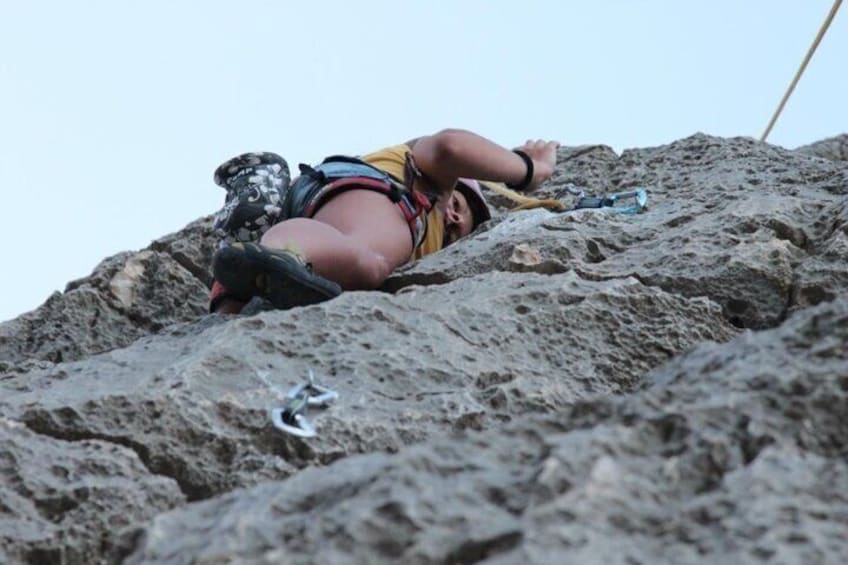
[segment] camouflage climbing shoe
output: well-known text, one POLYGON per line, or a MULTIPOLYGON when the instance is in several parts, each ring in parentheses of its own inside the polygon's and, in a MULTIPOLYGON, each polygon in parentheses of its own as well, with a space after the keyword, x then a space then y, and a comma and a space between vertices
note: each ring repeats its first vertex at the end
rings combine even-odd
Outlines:
POLYGON ((266 152, 244 153, 229 160, 218 167, 214 174, 214 182, 227 190, 224 206, 216 215, 214 227, 227 242, 240 241, 255 241, 275 223, 279 220, 282 200, 288 189, 290 182, 289 168, 285 160, 277 154, 266 152))
POLYGON ((293 251, 272 249, 255 243, 236 243, 218 249, 213 258, 213 272, 216 280, 225 286, 233 296, 245 302, 256 295, 269 300, 277 309, 285 309, 322 302, 338 296, 341 292, 340 286, 334 282, 315 274, 305 259, 293 251))

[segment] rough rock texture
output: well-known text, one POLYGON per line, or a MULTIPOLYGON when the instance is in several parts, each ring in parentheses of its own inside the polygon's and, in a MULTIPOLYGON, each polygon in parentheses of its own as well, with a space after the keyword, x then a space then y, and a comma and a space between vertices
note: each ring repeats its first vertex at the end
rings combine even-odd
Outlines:
POLYGON ((215 243, 212 233, 210 217, 189 224, 183 231, 153 242, 147 249, 134 253, 126 252, 104 259, 89 277, 70 282, 63 293, 54 293, 40 308, 0 325, 0 372, 10 369, 12 364, 34 359, 54 362, 71 361, 96 353, 128 345, 137 339, 175 323, 189 321, 206 312, 206 290, 211 284, 208 266, 215 243))
POLYGON ((844 267, 848 262, 848 197, 827 207, 819 219, 815 228, 818 235, 812 248, 813 252, 806 257, 796 269, 795 282, 789 306, 793 309, 802 308, 845 295, 848 288, 848 273, 844 267))
POLYGON ((392 456, 377 454, 351 458, 324 469, 308 469, 291 480, 262 485, 157 517, 142 536, 129 563, 183 563, 191 559, 263 563, 311 561, 322 563, 469 563, 484 559, 493 563, 679 563, 777 561, 790 563, 843 562, 848 556, 848 464, 848 299, 803 312, 777 330, 744 336, 727 345, 703 345, 647 376, 645 389, 623 396, 603 396, 577 402, 553 416, 522 420, 495 431, 458 435, 407 448, 392 456))
POLYGON ((18 421, 2 418, 0 423, 0 547, 5 554, 3 563, 23 562, 42 563, 91 563, 113 553, 114 532, 186 501, 173 480, 150 474, 133 451, 112 443, 94 440, 62 441, 33 433, 18 421))
POLYGON ((493 427, 520 414, 550 412, 590 395, 630 390, 644 373, 693 344, 708 339, 724 341, 736 332, 721 319, 718 307, 703 299, 689 301, 628 279, 603 282, 583 281, 575 276, 553 277, 499 273, 492 276, 459 280, 443 287, 412 288, 394 297, 381 293, 349 293, 327 305, 266 314, 225 324, 217 317, 140 341, 130 347, 74 363, 66 363, 0 382, 0 408, 42 435, 64 439, 102 439, 133 448, 152 471, 175 478, 189 499, 203 498, 269 478, 286 476, 304 465, 329 462, 352 453, 398 449, 405 444, 456 429, 493 427), (268 384, 285 390, 303 380, 309 368, 331 381, 344 400, 320 420, 322 437, 307 444, 274 432, 266 412, 279 401, 268 384))
POLYGON ((561 215, 539 211, 512 215, 464 245, 407 267, 392 277, 387 286, 393 289, 413 284, 429 284, 496 270, 532 270, 546 274, 575 269, 581 277, 598 280, 634 275, 645 284, 686 296, 706 296, 722 306, 728 320, 740 327, 760 329, 780 324, 798 294, 804 305, 814 304, 846 286, 821 280, 817 273, 828 267, 815 265, 796 273, 797 266, 807 258, 834 263, 830 257, 823 257, 834 230, 832 216, 846 209, 848 190, 848 166, 823 161, 744 138, 724 140, 699 134, 663 147, 625 151, 616 161, 608 147, 592 146, 584 153, 561 150, 559 172, 539 194, 543 197, 567 198, 564 185, 571 182, 595 192, 620 191, 643 185, 650 190, 650 221, 644 216, 631 217, 586 210, 561 215), (516 264, 514 257, 516 246, 536 251, 534 265, 516 264), (802 294, 794 291, 798 284, 807 288, 802 294))
POLYGON ((847 557, 848 423, 848 165, 740 138, 722 139, 698 134, 666 146, 615 153, 604 145, 562 148, 557 173, 539 195, 569 200, 568 182, 602 193, 643 185, 651 191, 649 211, 624 217, 599 211, 498 213, 482 232, 393 275, 381 292, 354 292, 312 307, 237 317, 204 316, 209 259, 214 243, 205 218, 139 252, 115 256, 33 312, 0 326, 0 562, 287 562, 534 563, 601 562, 843 562, 847 557), (309 370, 341 394, 335 406, 310 413, 320 436, 304 441, 274 429, 268 416, 288 387, 303 382, 309 370))
POLYGON ((848 134, 843 134, 816 142, 812 144, 797 148, 796 151, 807 154, 823 158, 839 161, 848 161, 848 134))

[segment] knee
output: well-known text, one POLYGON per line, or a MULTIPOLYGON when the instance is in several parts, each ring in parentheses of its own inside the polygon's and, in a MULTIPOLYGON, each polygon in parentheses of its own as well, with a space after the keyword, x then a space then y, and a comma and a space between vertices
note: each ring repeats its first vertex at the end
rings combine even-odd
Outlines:
POLYGON ((269 228, 262 236, 259 242, 263 245, 274 248, 286 248, 293 245, 297 247, 301 232, 308 228, 308 224, 311 220, 300 218, 292 218, 276 224, 269 228))
POLYGON ((371 290, 379 288, 392 271, 392 267, 386 258, 371 250, 357 254, 357 263, 358 277, 362 289, 371 290))

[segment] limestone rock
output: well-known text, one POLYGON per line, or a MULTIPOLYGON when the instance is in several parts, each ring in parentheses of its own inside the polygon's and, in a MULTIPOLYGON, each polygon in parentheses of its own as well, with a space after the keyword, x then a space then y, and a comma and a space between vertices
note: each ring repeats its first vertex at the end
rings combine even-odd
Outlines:
MULTIPOLYGON (((599 193, 645 186, 650 192, 649 212, 629 217, 601 210, 586 210, 557 214, 537 210, 510 214, 460 247, 455 246, 398 271, 387 281, 386 288, 393 291, 409 284, 434 284, 495 270, 512 270, 515 245, 526 245, 538 251, 539 272, 575 270, 584 278, 603 279, 636 276, 644 283, 687 296, 705 296, 722 305, 726 318, 739 327, 760 329, 778 325, 793 305, 795 269, 811 256, 838 271, 845 270, 833 254, 822 253, 825 235, 819 228, 823 215, 842 203, 848 190, 848 166, 816 160, 745 138, 725 140, 699 134, 663 147, 625 151, 617 161, 611 161, 608 151, 599 153, 600 164, 586 165, 599 193), (606 178, 598 176, 598 171, 608 171, 606 178)), ((829 293, 848 290, 844 283, 837 282, 829 293)), ((556 194, 559 176, 545 189, 556 194)), ((570 175, 581 175, 577 164, 571 164, 570 175)))
POLYGON ((496 216, 473 236, 395 273, 380 292, 350 292, 323 304, 281 312, 255 307, 245 316, 204 315, 214 237, 206 217, 138 252, 115 255, 31 313, 0 325, 0 562, 230 562, 409 563, 716 562, 843 562, 848 559, 846 495, 848 269, 848 164, 739 138, 725 139, 698 134, 664 146, 616 153, 602 145, 560 148, 555 176, 537 195, 573 203, 569 183, 596 194, 647 187, 649 210, 631 217, 592 209, 558 214, 541 210, 507 213, 508 202, 495 200, 496 216), (268 415, 291 386, 304 382, 311 369, 317 381, 340 392, 337 404, 308 414, 320 435, 306 441, 274 429, 268 415))
POLYGON ((56 362, 76 360, 89 355, 125 346, 168 325, 192 320, 206 311, 206 297, 211 280, 208 269, 215 241, 211 234, 210 220, 206 218, 191 224, 179 233, 157 240, 148 248, 136 253, 125 252, 106 259, 98 265, 90 276, 68 283, 64 293, 54 293, 40 308, 0 325, 0 372, 28 359, 56 362))
POLYGON ((112 555, 118 535, 124 528, 186 502, 175 482, 149 473, 134 452, 114 443, 96 440, 62 441, 34 433, 19 422, 0 417, 0 554, 6 563, 103 563, 112 555))
POLYGON ((389 456, 378 454, 349 458, 322 469, 309 469, 286 481, 270 483, 158 516, 138 539, 128 563, 180 563, 190 559, 265 563, 306 560, 322 563, 444 563, 485 561, 496 563, 756 562, 776 558, 790 562, 842 562, 848 553, 844 534, 848 516, 848 468, 843 457, 848 443, 848 301, 844 300, 798 314, 777 330, 741 336, 727 345, 703 345, 649 375, 646 388, 626 396, 594 398, 572 404, 554 416, 520 420, 497 431, 456 435, 419 444, 389 456))
POLYGON ((842 134, 840 135, 825 139, 796 149, 798 152, 836 161, 848 161, 848 134, 842 134))
POLYGON ((556 277, 535 274, 497 273, 456 281, 441 287, 411 287, 395 296, 377 292, 347 293, 328 303, 227 322, 216 316, 145 339, 127 348, 0 381, 0 409, 41 434, 59 438, 99 438, 134 448, 151 471, 174 478, 192 501, 267 479, 285 477, 304 466, 325 463, 356 453, 399 449, 406 444, 460 429, 485 429, 530 413, 550 413, 589 395, 626 392, 640 385, 642 375, 689 347, 704 340, 725 341, 736 333, 721 317, 719 309, 707 300, 681 298, 627 279, 600 282, 584 281, 572 273, 556 277), (307 444, 272 428, 267 411, 281 405, 281 392, 305 380, 308 370, 341 394, 343 400, 324 414, 315 413, 321 436, 307 444))
POLYGON ((846 295, 848 287, 848 271, 844 268, 848 263, 848 196, 825 209, 815 227, 817 234, 812 252, 801 263, 796 270, 791 304, 793 311, 846 295))

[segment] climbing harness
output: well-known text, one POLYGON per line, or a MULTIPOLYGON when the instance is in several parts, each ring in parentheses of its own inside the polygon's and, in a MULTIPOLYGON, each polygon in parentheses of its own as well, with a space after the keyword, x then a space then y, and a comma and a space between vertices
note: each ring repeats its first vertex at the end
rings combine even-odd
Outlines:
POLYGON ((569 193, 578 197, 577 201, 571 210, 598 208, 604 208, 610 211, 623 214, 634 214, 639 213, 646 209, 647 205, 647 191, 643 188, 637 188, 631 191, 618 193, 613 193, 602 196, 586 196, 585 191, 577 187, 573 183, 569 183, 565 188, 569 193), (632 204, 621 205, 631 201, 632 204))
POLYGON ((323 162, 315 167, 300 164, 301 175, 295 180, 282 204, 282 218, 305 217, 313 217, 324 204, 337 194, 354 189, 364 189, 384 194, 399 207, 409 227, 414 249, 423 241, 426 231, 426 216, 435 203, 436 197, 414 189, 413 178, 408 175, 418 173, 408 152, 406 159, 405 178, 403 182, 383 171, 357 158, 339 155, 327 157, 323 162))
POLYGON ((835 0, 833 5, 828 15, 819 30, 819 31, 788 88, 760 139, 761 142, 765 142, 768 136, 797 84, 805 70, 809 62, 830 25, 843 0, 835 0))
MULTIPOLYGON (((307 410, 311 407, 325 407, 339 397, 337 392, 329 388, 314 383, 314 374, 310 369, 308 381, 292 387, 283 398, 283 407, 271 409, 271 418, 275 427, 287 433, 303 438, 311 438, 317 435, 316 429, 306 417, 307 410)), ((271 389, 279 394, 279 389, 269 383, 265 375, 259 373, 260 377, 271 389)))

